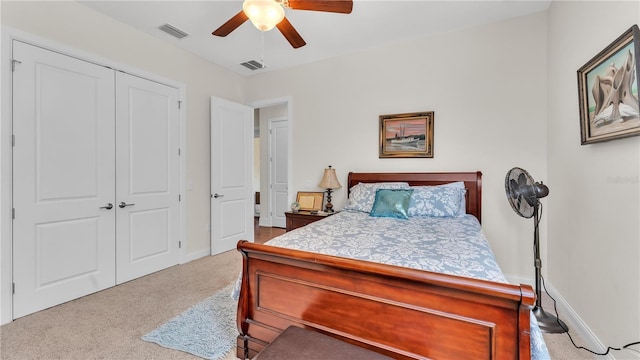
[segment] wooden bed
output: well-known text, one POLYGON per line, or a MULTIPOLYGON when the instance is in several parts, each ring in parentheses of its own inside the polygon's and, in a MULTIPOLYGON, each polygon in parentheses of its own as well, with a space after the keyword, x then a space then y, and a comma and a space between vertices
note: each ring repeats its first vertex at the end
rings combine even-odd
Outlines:
MULTIPOLYGON (((517 286, 400 267, 269 246, 240 241, 237 248, 243 255, 242 286, 238 306, 237 324, 240 334, 237 339, 237 357, 251 358, 290 325, 294 325, 323 333, 398 359, 530 359, 530 312, 535 300, 533 289, 528 285, 517 286)), ((360 182, 406 181, 413 185, 434 185, 463 180, 467 189, 467 211, 481 220, 481 172, 466 173, 349 173, 348 188, 360 182)))

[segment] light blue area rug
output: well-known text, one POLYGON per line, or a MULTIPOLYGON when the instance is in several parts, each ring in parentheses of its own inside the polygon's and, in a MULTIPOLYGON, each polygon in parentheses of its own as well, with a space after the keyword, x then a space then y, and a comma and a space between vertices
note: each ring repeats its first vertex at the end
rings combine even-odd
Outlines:
POLYGON ((236 322, 237 301, 230 296, 235 284, 231 284, 199 303, 142 337, 146 341, 152 342, 167 348, 183 351, 207 359, 220 359, 230 352, 235 346, 236 338, 238 334, 236 322))

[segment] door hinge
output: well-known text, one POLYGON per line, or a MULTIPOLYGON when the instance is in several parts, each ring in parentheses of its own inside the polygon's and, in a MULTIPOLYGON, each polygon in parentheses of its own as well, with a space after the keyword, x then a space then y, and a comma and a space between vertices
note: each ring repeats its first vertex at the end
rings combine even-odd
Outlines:
POLYGON ((12 219, 15 219, 15 208, 12 208, 12 219))
POLYGON ((179 248, 181 248, 181 241, 179 241, 179 248))
POLYGON ((15 147, 15 135, 13 134, 12 133, 12 137, 11 141, 12 147, 15 147))
POLYGON ((178 103, 178 109, 181 109, 181 105, 182 101, 179 100, 178 103))
POLYGON ((15 294, 15 283, 12 283, 12 294, 15 294))
POLYGON ((181 202, 181 194, 179 194, 178 199, 179 202, 181 202))
POLYGON ((13 59, 12 60, 12 71, 15 71, 16 66, 14 65, 18 64, 21 64, 21 61, 20 61, 13 59))
POLYGON ((181 156, 181 148, 178 148, 178 156, 181 156))

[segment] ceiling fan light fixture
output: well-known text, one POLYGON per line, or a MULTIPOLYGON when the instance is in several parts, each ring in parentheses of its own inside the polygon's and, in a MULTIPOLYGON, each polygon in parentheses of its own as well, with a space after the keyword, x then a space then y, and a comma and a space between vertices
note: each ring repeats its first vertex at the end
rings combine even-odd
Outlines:
POLYGON ((262 31, 268 31, 272 29, 283 20, 285 13, 284 8, 279 3, 274 0, 244 0, 243 5, 243 11, 251 21, 255 27, 262 31))

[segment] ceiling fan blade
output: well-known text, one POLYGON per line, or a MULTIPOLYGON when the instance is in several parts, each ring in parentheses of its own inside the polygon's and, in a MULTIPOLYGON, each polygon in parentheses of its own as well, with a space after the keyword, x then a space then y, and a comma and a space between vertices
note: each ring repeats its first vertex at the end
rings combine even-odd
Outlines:
POLYGON ((352 0, 288 0, 289 8, 296 10, 307 10, 328 12, 341 13, 348 14, 352 12, 353 2, 352 0))
POLYGON ((244 11, 240 11, 240 12, 230 19, 225 23, 213 32, 212 31, 212 35, 223 37, 228 35, 246 21, 248 20, 248 18, 244 11))
POLYGON ((301 36, 288 20, 286 17, 280 22, 276 26, 278 29, 289 42, 293 48, 299 48, 307 44, 306 43, 301 36))

